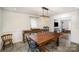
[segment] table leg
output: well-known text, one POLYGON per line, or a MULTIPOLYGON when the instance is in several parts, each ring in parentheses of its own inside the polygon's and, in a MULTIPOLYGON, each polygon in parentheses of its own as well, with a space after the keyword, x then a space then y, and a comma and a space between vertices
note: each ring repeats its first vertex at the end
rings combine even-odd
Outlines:
POLYGON ((23 33, 23 41, 25 44, 25 39, 24 36, 25 38, 25 33, 23 33))
POLYGON ((56 43, 58 47, 59 45, 59 38, 57 38, 57 42, 56 43))

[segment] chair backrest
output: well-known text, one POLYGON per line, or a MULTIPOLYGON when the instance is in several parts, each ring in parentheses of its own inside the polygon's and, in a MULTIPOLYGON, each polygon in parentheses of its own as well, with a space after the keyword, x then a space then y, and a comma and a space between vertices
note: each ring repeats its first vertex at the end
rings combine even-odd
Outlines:
POLYGON ((2 40, 4 41, 12 39, 12 34, 5 34, 1 36, 2 40))
POLYGON ((31 40, 28 34, 26 37, 26 39, 28 44, 31 44, 31 40))
POLYGON ((12 39, 12 34, 5 34, 1 36, 1 38, 3 42, 3 46, 6 45, 8 45, 13 44, 12 39))
POLYGON ((29 35, 25 38, 27 38, 27 42, 29 46, 29 48, 36 48, 37 46, 36 42, 33 41, 29 36, 29 35))

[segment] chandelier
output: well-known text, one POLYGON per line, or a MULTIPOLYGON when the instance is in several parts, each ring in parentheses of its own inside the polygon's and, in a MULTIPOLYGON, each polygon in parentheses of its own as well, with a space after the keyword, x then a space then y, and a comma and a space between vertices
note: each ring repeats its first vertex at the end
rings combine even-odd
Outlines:
POLYGON ((41 19, 42 23, 46 26, 48 24, 49 20, 48 11, 49 9, 45 7, 42 7, 42 12, 41 19))
POLYGON ((49 9, 45 7, 42 7, 42 17, 50 17, 48 15, 48 11, 49 9))

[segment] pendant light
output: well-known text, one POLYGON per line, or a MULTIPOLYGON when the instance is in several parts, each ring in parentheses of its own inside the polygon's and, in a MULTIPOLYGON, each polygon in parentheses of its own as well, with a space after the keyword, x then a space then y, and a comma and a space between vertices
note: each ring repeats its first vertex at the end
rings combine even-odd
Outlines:
POLYGON ((44 7, 42 7, 42 11, 41 20, 43 24, 43 25, 47 26, 47 25, 49 21, 48 10, 48 8, 44 7))
POLYGON ((48 11, 49 9, 45 7, 42 7, 42 17, 50 17, 48 15, 48 11))

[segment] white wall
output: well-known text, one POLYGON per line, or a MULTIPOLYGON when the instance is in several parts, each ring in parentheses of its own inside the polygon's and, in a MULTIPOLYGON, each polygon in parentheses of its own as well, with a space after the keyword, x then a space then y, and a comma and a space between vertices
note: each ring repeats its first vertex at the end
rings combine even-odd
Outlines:
POLYGON ((49 22, 49 30, 50 32, 54 32, 54 18, 55 17, 51 16, 49 22))
POLYGON ((1 18, 2 14, 1 9, 0 10, 0 34, 1 36, 2 28, 2 16, 1 18))
POLYGON ((79 11, 71 14, 72 16, 72 25, 71 30, 72 28, 71 35, 71 41, 79 44, 79 11))
POLYGON ((0 50, 2 46, 1 34, 2 34, 2 9, 0 7, 0 50))
POLYGON ((22 31, 25 30, 30 29, 30 24, 29 15, 21 13, 16 12, 6 11, 4 9, 3 16, 3 33, 8 32, 13 34, 13 40, 14 44, 16 42, 22 41, 22 31))

